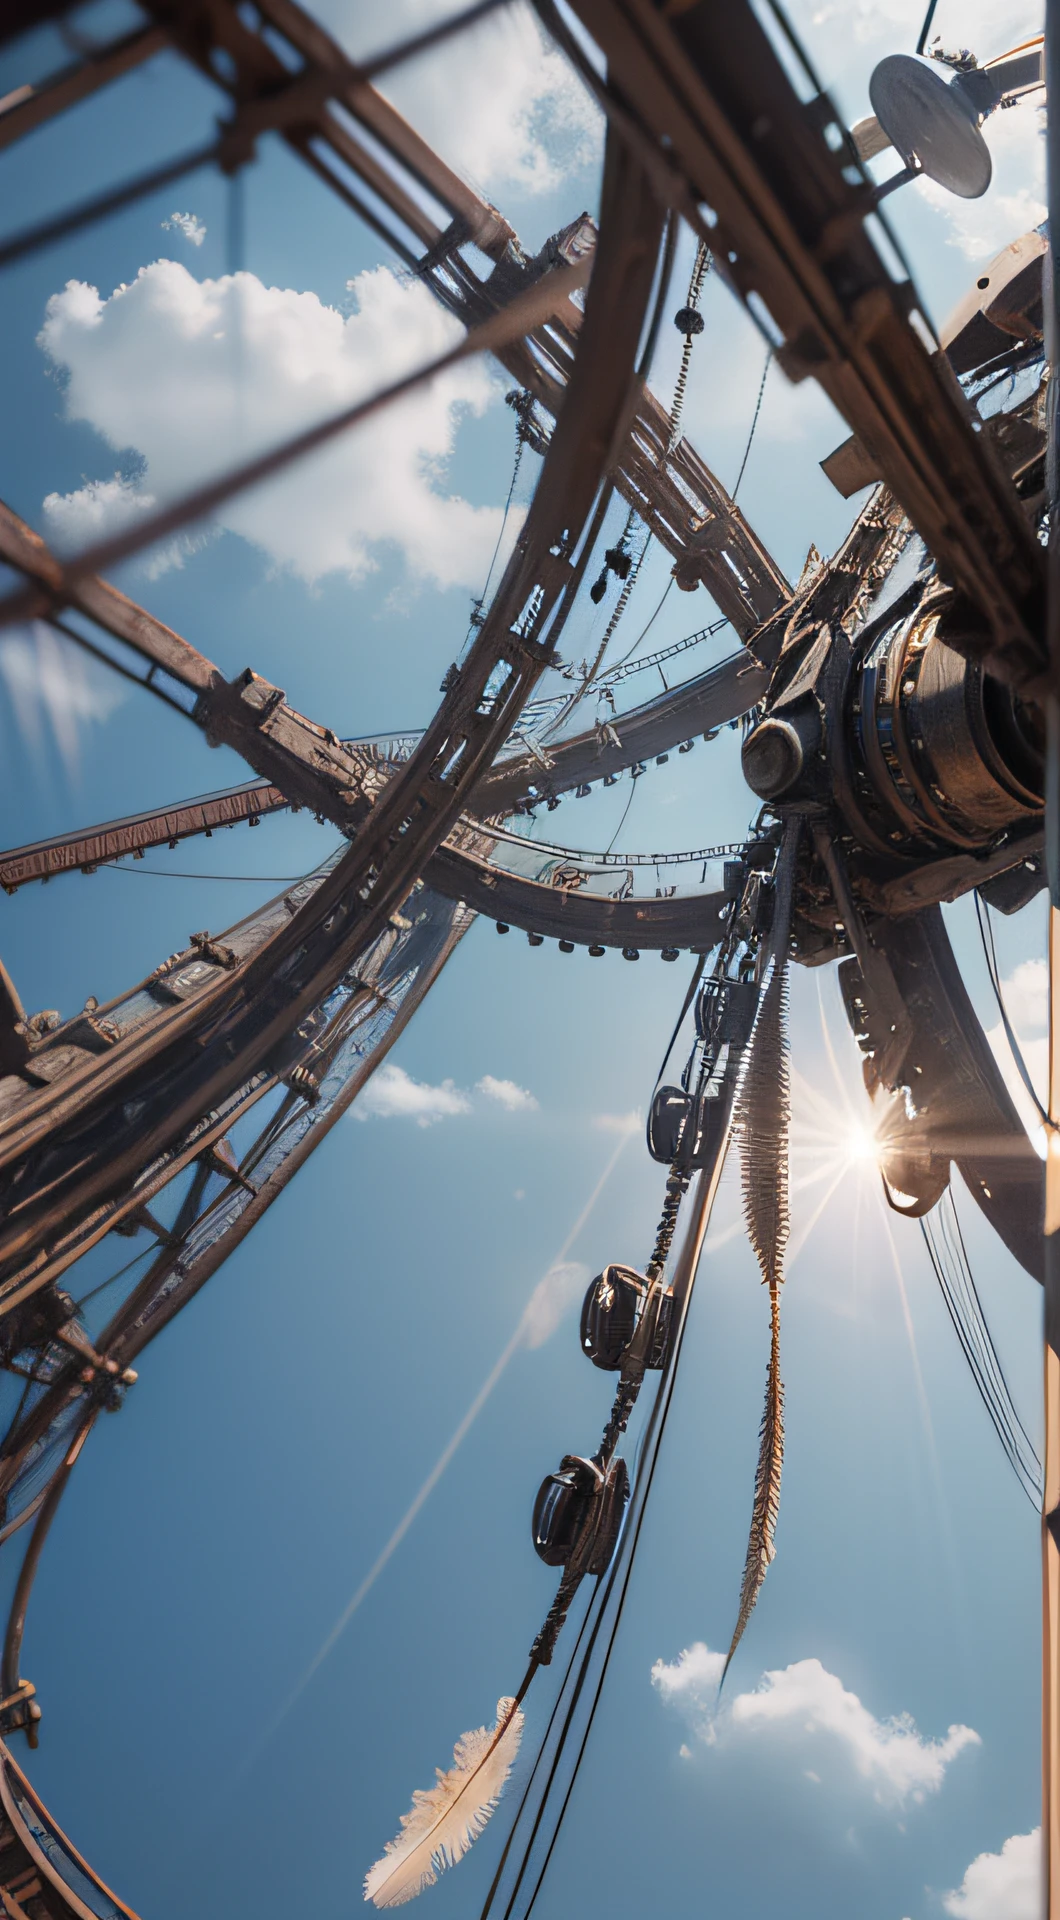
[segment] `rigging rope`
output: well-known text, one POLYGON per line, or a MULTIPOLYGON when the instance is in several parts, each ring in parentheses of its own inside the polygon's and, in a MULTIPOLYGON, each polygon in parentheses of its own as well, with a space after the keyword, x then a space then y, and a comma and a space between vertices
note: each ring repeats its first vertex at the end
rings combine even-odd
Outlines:
MULTIPOLYGON (((538 1876, 523 1914, 523 1920, 529 1920, 553 1854, 589 1740, 623 1614, 645 1514, 673 1396, 695 1276, 693 1272, 674 1331, 671 1361, 661 1380, 642 1440, 643 1462, 636 1479, 630 1513, 623 1530, 622 1542, 609 1570, 597 1617, 583 1659, 534 1825, 527 1842, 503 1919, 510 1920, 522 1882, 529 1869, 531 1854, 541 1826, 581 1693, 587 1681, 597 1639, 613 1596, 617 1592, 617 1603, 607 1628, 601 1664, 594 1683, 587 1718, 564 1795, 538 1876)), ((479 1920, 486 1920, 494 1891, 493 1887, 479 1920)))
POLYGON ((989 907, 977 889, 974 894, 976 914, 990 982, 999 1011, 1014 1064, 1042 1122, 1046 1127, 1050 1126, 1049 1116, 1035 1089, 1017 1038, 1011 1024, 1003 996, 989 907))
MULTIPOLYGON (((636 652, 638 648, 657 618, 674 583, 674 578, 672 572, 651 616, 629 651, 616 665, 610 672, 616 676, 636 652)), ((609 680, 610 676, 605 676, 605 682, 609 680)))
POLYGON ((631 790, 620 820, 606 850, 604 855, 610 855, 614 846, 615 841, 622 830, 629 812, 636 789, 636 781, 631 779, 631 790))
POLYGON ((743 478, 758 424, 768 375, 774 356, 774 349, 771 345, 767 351, 750 430, 737 478, 730 497, 734 505, 743 478))
POLYGON ((1042 1494, 1042 1470, 1040 1460, 1017 1411, 989 1329, 968 1258, 952 1193, 949 1188, 934 1210, 920 1221, 923 1238, 951 1320, 978 1391, 1011 1468, 1032 1505, 1039 1508, 1042 1494))
POLYGON ((671 428, 667 451, 668 455, 673 452, 681 437, 680 425, 689 373, 693 343, 702 327, 699 305, 705 278, 712 264, 712 255, 705 242, 700 240, 689 284, 686 306, 681 315, 697 315, 700 324, 686 331, 671 408, 671 428))
POLYGON ((517 416, 516 429, 516 448, 512 476, 505 503, 500 527, 481 596, 473 605, 473 612, 464 644, 465 648, 470 644, 481 621, 482 612, 489 590, 493 574, 503 541, 521 465, 523 453, 527 442, 527 434, 521 417, 517 416))

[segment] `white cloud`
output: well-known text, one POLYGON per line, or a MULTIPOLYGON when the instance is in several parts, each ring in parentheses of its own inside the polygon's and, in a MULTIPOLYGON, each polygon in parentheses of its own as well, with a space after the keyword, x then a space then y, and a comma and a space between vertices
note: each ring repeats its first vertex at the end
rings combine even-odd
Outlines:
POLYGON ((1044 959, 1032 958, 1019 963, 1011 975, 1001 981, 1002 994, 1010 1020, 1015 1030, 1021 1034, 1044 1030, 1048 1023, 1048 969, 1044 959))
POLYGON ((632 1135, 642 1130, 644 1125, 643 1115, 637 1110, 631 1110, 624 1114, 603 1113, 594 1117, 592 1124, 596 1129, 620 1135, 632 1135))
MULTIPOLYGON (((137 481, 93 480, 70 496, 48 496, 48 519, 57 529, 105 531, 306 427, 369 394, 455 343, 462 329, 421 284, 379 267, 350 282, 353 310, 346 316, 307 293, 266 286, 250 273, 197 281, 182 264, 160 259, 103 300, 95 288, 73 281, 49 301, 39 344, 66 377, 66 417, 88 422, 117 450, 135 449, 144 466, 137 481)), ((498 389, 486 364, 476 361, 460 366, 284 474, 221 507, 217 523, 260 546, 272 561, 310 582, 338 570, 355 582, 377 565, 381 548, 399 551, 412 573, 444 587, 481 584, 501 525, 501 508, 477 508, 442 489, 442 477, 463 411, 482 412, 498 389)), ((520 521, 508 520, 512 539, 520 521)))
MULTIPOLYGON (((887 51, 913 51, 924 14, 923 0, 827 0, 823 5, 814 0, 796 0, 791 10, 797 22, 828 29, 842 23, 843 39, 870 46, 880 45, 887 51)), ((993 0, 942 0, 933 22, 931 40, 937 33, 948 48, 958 43, 971 46, 981 60, 990 59, 1042 29, 1043 11, 1040 0, 1009 0, 1003 13, 993 0)), ((842 59, 842 42, 832 38, 836 59, 842 59)))
POLYGON ((520 1325, 524 1346, 535 1350, 547 1341, 574 1305, 582 1299, 589 1281, 589 1268, 582 1262, 562 1262, 554 1265, 537 1284, 527 1303, 520 1325))
POLYGON ((118 677, 95 663, 76 646, 43 622, 0 636, 0 674, 5 684, 20 732, 38 757, 44 754, 48 729, 69 773, 78 771, 81 730, 104 721, 125 699, 125 689, 118 677))
MULTIPOLYGON (((513 188, 536 194, 555 188, 577 167, 591 159, 602 145, 602 117, 566 60, 547 39, 525 0, 519 0, 462 34, 382 77, 379 87, 450 165, 489 195, 513 188)), ((316 14, 353 53, 365 53, 364 10, 355 0, 318 0, 316 14)), ((392 0, 385 13, 387 43, 436 21, 442 11, 434 0, 392 0)))
POLYGON ((716 1738, 715 1717, 718 1691, 725 1664, 725 1654, 711 1650, 702 1642, 695 1642, 691 1647, 683 1650, 675 1662, 656 1661, 651 1670, 652 1682, 666 1703, 680 1708, 701 1738, 712 1744, 716 1738))
POLYGON ((943 1896, 943 1905, 947 1913, 961 1920, 1041 1920, 1042 1909, 1040 1828, 1028 1834, 1013 1836, 1006 1840, 999 1854, 982 1853, 969 1864, 960 1888, 943 1896))
POLYGON ((817 1659, 805 1659, 780 1670, 766 1671, 756 1691, 740 1694, 719 1709, 716 1699, 725 1657, 696 1642, 673 1663, 655 1662, 651 1679, 666 1701, 680 1708, 705 1745, 735 1747, 763 1739, 801 1751, 793 1757, 803 1773, 809 1747, 819 1772, 829 1759, 844 1779, 859 1778, 879 1804, 899 1809, 910 1799, 916 1804, 941 1787, 949 1764, 967 1747, 980 1745, 980 1736, 968 1726, 952 1725, 941 1740, 923 1739, 908 1714, 880 1720, 817 1659))
MULTIPOLYGON (((156 496, 134 480, 117 473, 110 479, 89 482, 69 495, 50 494, 42 501, 48 539, 57 552, 67 555, 117 532, 152 511, 157 506, 156 496)), ((207 536, 182 534, 151 549, 141 563, 149 578, 155 579, 170 568, 182 566, 185 558, 203 545, 207 536)))
POLYGON ((179 231, 188 242, 197 247, 201 247, 208 231, 205 225, 195 214, 174 212, 169 218, 161 223, 163 229, 179 231))
POLYGON ((914 190, 945 216, 950 227, 949 243, 959 248, 970 260, 985 261, 1017 237, 1039 225, 1047 217, 1044 196, 1045 149, 1042 114, 1027 103, 1012 110, 994 113, 984 124, 983 133, 993 157, 993 180, 986 194, 978 200, 960 200, 932 181, 918 181, 914 190))
POLYGON ((536 1097, 513 1081, 486 1074, 476 1084, 476 1089, 488 1098, 512 1112, 538 1110, 539 1103, 536 1097))
POLYGON ((413 1118, 421 1128, 446 1118, 466 1114, 471 1111, 471 1101, 449 1078, 436 1086, 414 1080, 401 1066, 385 1062, 374 1074, 359 1097, 353 1109, 355 1117, 363 1121, 371 1117, 390 1118, 394 1117, 413 1118))

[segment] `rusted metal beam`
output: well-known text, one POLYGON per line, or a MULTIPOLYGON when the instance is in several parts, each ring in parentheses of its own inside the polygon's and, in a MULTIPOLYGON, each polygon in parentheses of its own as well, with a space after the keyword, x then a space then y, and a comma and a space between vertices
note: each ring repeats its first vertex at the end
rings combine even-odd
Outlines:
POLYGON ((0 99, 0 150, 5 149, 22 137, 157 55, 169 43, 159 27, 148 26, 130 33, 63 69, 41 84, 17 86, 0 99))
POLYGON ((155 667, 160 668, 198 696, 190 716, 202 727, 211 745, 228 744, 292 802, 322 813, 345 831, 353 829, 365 816, 369 793, 382 782, 372 754, 344 748, 330 728, 318 726, 287 705, 283 692, 248 669, 229 683, 220 669, 188 642, 98 576, 80 577, 71 586, 45 542, 0 502, 0 557, 41 586, 38 612, 45 616, 59 594, 155 667))
POLYGON ((180 840, 287 808, 291 804, 284 793, 266 781, 256 780, 235 788, 203 796, 176 806, 150 810, 90 829, 47 839, 0 854, 0 886, 9 894, 31 881, 43 880, 66 871, 92 871, 101 864, 160 845, 175 846, 180 840))
MULTIPOLYGON (((617 773, 735 719, 764 696, 771 670, 740 652, 693 679, 618 717, 613 728, 618 744, 593 727, 548 750, 548 769, 528 755, 492 766, 474 790, 470 806, 481 818, 504 818, 531 795, 557 795, 617 773)), ((283 809, 291 803, 285 790, 261 779, 206 796, 0 852, 0 886, 7 891, 66 872, 89 871, 107 861, 283 809)), ((304 758, 304 743, 289 724, 289 750, 299 755, 298 780, 285 768, 285 788, 297 785, 301 804, 347 831, 353 829, 355 810, 316 765, 304 758)), ((358 793, 375 793, 394 769, 371 742, 344 745, 360 769, 358 793)))
MULTIPOLYGON (((497 310, 539 265, 528 261, 511 226, 494 207, 468 187, 362 76, 335 40, 293 0, 266 0, 261 11, 306 65, 295 76, 226 0, 203 12, 169 0, 150 0, 154 19, 215 84, 228 86, 248 127, 258 100, 262 129, 271 124, 334 190, 350 198, 342 177, 331 171, 324 156, 331 153, 364 182, 375 199, 356 207, 380 231, 377 202, 398 221, 390 240, 417 269, 436 295, 469 326, 497 310), (491 278, 482 282, 459 254, 469 242, 498 263, 491 278), (231 64, 230 79, 223 80, 212 60, 219 47, 231 64), (348 115, 365 130, 365 142, 349 129, 348 115), (341 121, 329 105, 329 98, 344 109, 341 121), (427 249, 415 262, 409 244, 427 249)), ((630 438, 615 457, 616 488, 681 566, 681 584, 689 589, 702 581, 743 637, 776 610, 791 593, 784 576, 720 484, 685 439, 670 448, 670 414, 650 393, 640 394, 630 438)), ((559 408, 581 322, 578 308, 569 302, 562 319, 533 331, 533 346, 516 340, 497 349, 500 361, 554 416, 559 408)))
POLYGON ((556 795, 618 773, 633 764, 669 750, 695 736, 722 726, 740 716, 766 694, 772 669, 741 652, 648 702, 616 717, 612 726, 618 745, 595 727, 547 748, 547 768, 529 758, 500 762, 489 771, 473 795, 473 808, 480 818, 505 818, 526 797, 531 783, 540 796, 556 795))
MULTIPOLYGON (((79 579, 73 592, 63 595, 69 602, 127 645, 157 669, 161 669, 187 689, 197 694, 209 691, 222 676, 214 664, 164 624, 104 580, 93 577, 79 579)), ((38 584, 42 591, 32 613, 45 617, 53 605, 55 594, 64 592, 62 566, 38 535, 8 507, 0 501, 0 559, 38 584)))
POLYGON ((612 451, 628 416, 636 352, 653 281, 662 223, 660 210, 636 164, 610 140, 605 168, 601 234, 576 369, 522 536, 470 653, 410 760, 381 791, 353 845, 290 920, 247 960, 209 948, 212 976, 199 995, 85 1063, 79 1063, 30 1098, 0 1129, 0 1180, 6 1209, 0 1227, 0 1260, 8 1298, 36 1284, 51 1239, 113 1194, 126 1192, 167 1145, 272 1061, 383 929, 467 808, 469 798, 549 663, 592 548, 588 535, 612 451), (38 1149, 47 1141, 46 1179, 38 1149))
POLYGON ((721 937, 721 919, 731 904, 724 894, 691 894, 666 898, 612 898, 584 890, 545 885, 505 871, 473 855, 447 846, 435 853, 424 875, 431 887, 495 921, 549 938, 565 939, 583 946, 596 945, 640 951, 679 948, 708 953, 721 937))
POLYGON ((876 200, 831 103, 822 93, 804 105, 747 0, 719 8, 704 0, 672 12, 660 12, 646 0, 575 0, 575 10, 607 58, 609 88, 646 164, 662 161, 682 178, 693 202, 708 209, 716 255, 744 302, 767 312, 780 337, 777 356, 791 378, 815 377, 856 433, 958 592, 965 648, 986 657, 991 668, 1029 691, 1043 690, 1044 557, 1013 488, 988 456, 944 357, 930 351, 930 332, 911 282, 894 282, 865 227, 876 200))
MULTIPOLYGON (((754 633, 752 654, 743 651, 615 719, 611 738, 596 725, 547 748, 547 766, 529 753, 498 762, 485 772, 471 795, 470 811, 482 819, 505 818, 530 796, 551 797, 610 776, 735 720, 765 695, 788 621, 840 620, 894 534, 895 510, 882 498, 869 502, 836 555, 794 600, 754 633)), ((239 732, 230 717, 228 741, 252 763, 268 764, 274 778, 207 797, 225 809, 224 820, 244 818, 293 800, 332 822, 343 832, 353 831, 364 808, 393 772, 394 756, 389 739, 340 743, 279 699, 270 707, 266 684, 249 676, 257 706, 249 708, 239 732)), ((0 885, 14 888, 30 880, 88 866, 136 846, 147 848, 202 830, 195 800, 141 814, 134 819, 77 830, 45 842, 0 854, 0 885)), ((156 624, 146 612, 101 582, 92 582, 96 619, 106 616, 112 630, 150 639, 156 624)), ((0 506, 0 554, 6 529, 31 537, 22 523, 0 506)), ((917 893, 915 882, 903 912, 948 893, 917 893)), ((168 656, 188 644, 166 627, 162 632, 168 656)), ((33 535, 33 552, 47 577, 48 549, 33 535)), ((205 725, 210 705, 204 701, 190 716, 205 725)), ((205 664, 224 686, 220 670, 205 664)))

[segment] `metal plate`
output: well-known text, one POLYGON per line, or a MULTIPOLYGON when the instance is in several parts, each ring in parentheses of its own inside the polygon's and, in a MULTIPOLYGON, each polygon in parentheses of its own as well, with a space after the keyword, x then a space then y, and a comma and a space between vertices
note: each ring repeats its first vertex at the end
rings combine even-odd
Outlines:
POLYGON ((970 199, 983 196, 993 176, 990 151, 962 98, 929 66, 910 55, 892 55, 881 61, 874 70, 869 83, 870 98, 876 117, 907 166, 918 165, 927 176, 957 196, 970 199))

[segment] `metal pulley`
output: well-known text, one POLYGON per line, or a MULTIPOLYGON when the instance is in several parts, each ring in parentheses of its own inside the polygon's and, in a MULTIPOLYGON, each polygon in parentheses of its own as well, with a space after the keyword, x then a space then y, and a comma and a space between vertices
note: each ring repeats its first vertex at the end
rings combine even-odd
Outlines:
POLYGON ((671 1086, 658 1087, 653 1098, 647 1125, 648 1154, 656 1161, 685 1173, 700 1170, 711 1165, 723 1139, 728 1120, 729 1102, 712 1083, 698 1094, 671 1086))
POLYGON ((651 1369, 662 1369, 671 1327, 673 1300, 671 1291, 653 1287, 645 1276, 633 1269, 613 1262, 591 1282, 584 1299, 581 1317, 581 1348, 594 1365, 609 1372, 621 1369, 646 1312, 652 1316, 652 1325, 645 1328, 644 1367, 651 1369))
POLYGON ((563 1457, 558 1470, 543 1481, 535 1501, 532 1525, 534 1550, 547 1566, 570 1568, 581 1574, 601 1575, 606 1571, 614 1554, 630 1492, 626 1463, 619 1457, 605 1470, 597 1460, 568 1455, 563 1457))
POLYGON ((724 1044, 742 1047, 748 1043, 754 1022, 759 990, 754 980, 708 980, 701 990, 695 1005, 696 1036, 719 1048, 724 1044))

